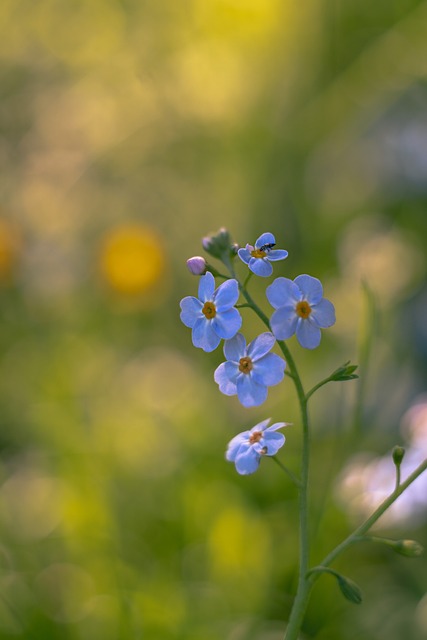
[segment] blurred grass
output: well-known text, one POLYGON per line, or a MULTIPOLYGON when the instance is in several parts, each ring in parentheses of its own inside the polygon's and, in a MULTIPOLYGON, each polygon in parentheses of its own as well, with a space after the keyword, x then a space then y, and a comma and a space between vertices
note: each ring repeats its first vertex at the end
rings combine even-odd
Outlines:
MULTIPOLYGON (((221 396, 211 378, 222 352, 205 355, 191 348, 189 331, 178 322, 178 299, 196 291, 196 280, 185 271, 185 258, 201 252, 200 237, 226 225, 239 245, 254 241, 262 231, 272 231, 290 256, 274 273, 294 277, 303 271, 321 278, 337 309, 337 325, 323 336, 321 348, 312 354, 289 342, 308 388, 357 353, 362 305, 361 281, 367 281, 379 312, 379 331, 371 355, 358 436, 351 433, 356 385, 328 386, 313 398, 313 561, 318 560, 349 531, 350 518, 334 498, 334 479, 357 450, 382 455, 403 438, 399 430, 402 415, 427 383, 427 336, 425 324, 427 165, 426 73, 427 3, 412 0, 320 2, 298 5, 289 1, 187 0, 182 2, 3 0, 0 11, 3 33, 0 49, 0 428, 0 638, 89 639, 103 638, 272 640, 281 638, 296 586, 297 512, 296 491, 267 459, 256 476, 241 479, 222 457, 227 441, 237 433, 269 415, 292 423, 281 458, 296 471, 300 444, 298 407, 290 383, 270 390, 267 406, 247 412, 234 399, 221 396)), ((359 547, 340 560, 339 568, 362 585, 366 600, 356 611, 337 596, 336 585, 326 577, 316 587, 304 630, 307 638, 421 640, 427 632, 426 559, 408 560, 377 548, 359 547)), ((427 531, 423 521, 385 532, 393 537, 412 536, 427 545, 427 531)), ((260 330, 259 322, 243 310, 248 340, 260 330)), ((252 282, 252 291, 264 301, 264 283, 252 282)))

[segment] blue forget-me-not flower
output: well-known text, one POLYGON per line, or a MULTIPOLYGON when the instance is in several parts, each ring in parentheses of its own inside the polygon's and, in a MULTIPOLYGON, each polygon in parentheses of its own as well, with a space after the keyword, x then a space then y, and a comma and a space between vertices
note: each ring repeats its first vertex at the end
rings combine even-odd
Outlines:
POLYGON ((266 332, 256 337, 247 347, 245 337, 239 333, 233 338, 224 342, 224 354, 227 361, 219 365, 214 374, 214 378, 218 385, 221 392, 228 396, 236 395, 243 406, 248 407, 260 405, 266 400, 269 386, 275 385, 282 381, 286 364, 281 357, 273 353, 269 353, 275 343, 275 339, 272 333, 266 332))
POLYGON ((238 254, 241 260, 248 265, 250 270, 258 276, 267 277, 271 275, 273 271, 270 261, 276 261, 285 259, 288 255, 287 250, 277 250, 273 248, 276 244, 274 235, 271 233, 264 233, 259 237, 255 243, 255 247, 247 243, 246 247, 238 250, 238 254))
POLYGON ((268 427, 271 419, 269 418, 259 423, 250 430, 242 432, 230 441, 226 453, 226 459, 235 463, 237 472, 242 475, 247 475, 253 473, 257 470, 263 455, 271 456, 275 455, 285 442, 285 435, 276 432, 279 429, 290 424, 283 422, 276 423, 268 427))
POLYGON ((200 277, 198 293, 198 297, 188 296, 182 299, 180 304, 181 308, 180 318, 184 324, 192 329, 192 341, 194 346, 201 348, 206 352, 210 352, 216 349, 222 339, 228 340, 234 336, 243 324, 239 311, 234 308, 239 296, 238 283, 234 278, 224 282, 215 291, 215 280, 212 273, 208 272, 200 277))
POLYGON ((288 339, 295 333, 301 346, 308 349, 314 349, 319 345, 321 338, 321 328, 331 327, 335 322, 335 310, 333 304, 323 297, 323 288, 321 282, 316 278, 306 275, 300 275, 293 280, 281 277, 277 278, 271 285, 267 287, 266 294, 270 303, 275 309, 270 321, 271 328, 276 338, 282 340, 288 339))

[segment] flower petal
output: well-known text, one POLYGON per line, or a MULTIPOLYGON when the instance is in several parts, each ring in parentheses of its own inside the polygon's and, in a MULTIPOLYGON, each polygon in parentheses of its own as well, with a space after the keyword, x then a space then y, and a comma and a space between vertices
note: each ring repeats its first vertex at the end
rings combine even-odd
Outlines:
POLYGON ((227 340, 224 344, 224 354, 227 360, 235 362, 239 362, 240 358, 244 357, 246 354, 246 341, 243 335, 238 333, 231 339, 227 340))
POLYGON ((252 446, 246 451, 238 454, 235 461, 236 471, 241 475, 248 475, 254 473, 258 468, 260 462, 260 458, 259 454, 255 452, 252 446))
POLYGON ((271 332, 265 332, 256 337, 248 346, 247 350, 247 354, 253 361, 257 361, 271 350, 275 343, 275 338, 271 332))
POLYGON ((312 307, 312 312, 311 317, 318 326, 324 328, 332 326, 336 322, 334 305, 327 299, 323 298, 319 303, 312 307))
POLYGON ((288 251, 284 250, 275 250, 273 249, 268 252, 267 259, 271 261, 276 261, 285 259, 288 255, 288 251))
POLYGON ((206 352, 210 352, 217 348, 221 339, 215 332, 210 321, 205 318, 199 318, 194 325, 192 335, 192 341, 194 346, 202 349, 206 352))
POLYGON ((275 242, 276 244, 275 237, 272 233, 268 232, 264 233, 259 237, 255 243, 255 248, 258 249, 264 245, 267 244, 273 244, 274 246, 275 242))
POLYGON ((270 325, 276 338, 280 340, 285 340, 290 338, 296 331, 298 320, 294 307, 288 306, 284 306, 277 309, 273 314, 270 320, 270 325))
POLYGON ((291 426, 291 423, 281 422, 277 423, 275 423, 267 428, 265 430, 266 433, 273 432, 274 432, 283 427, 287 426, 291 426))
POLYGON ((291 304, 294 305, 302 298, 300 288, 291 280, 283 277, 279 277, 274 280, 272 284, 267 287, 266 292, 267 298, 271 305, 276 309, 285 305, 291 304))
POLYGON ((317 347, 320 343, 321 337, 321 331, 310 319, 306 320, 300 320, 296 329, 296 334, 298 341, 302 347, 309 349, 313 349, 317 347))
POLYGON ((238 281, 234 279, 230 279, 221 284, 218 288, 213 297, 217 311, 219 312, 227 310, 235 305, 239 297, 238 281))
POLYGON ((271 264, 269 263, 267 259, 263 258, 258 258, 252 257, 249 262, 249 267, 252 272, 261 277, 269 277, 273 273, 273 269, 271 264))
POLYGON ((252 256, 251 255, 251 251, 254 248, 250 245, 246 245, 246 247, 244 248, 240 248, 238 251, 238 255, 241 260, 245 263, 248 264, 252 256))
POLYGON ((223 394, 228 396, 232 396, 237 394, 237 390, 236 383, 239 372, 238 367, 234 364, 230 362, 225 362, 218 366, 214 373, 214 378, 215 382, 219 385, 219 389, 223 394))
POLYGON ((229 443, 226 452, 225 456, 228 461, 234 462, 235 458, 241 449, 242 453, 247 450, 250 446, 249 442, 250 432, 246 431, 239 434, 232 439, 229 443))
POLYGON ((268 447, 266 455, 275 455, 280 448, 284 445, 285 441, 285 436, 281 433, 265 432, 263 440, 264 446, 268 447))
POLYGON ((250 375, 242 374, 237 379, 237 394, 239 400, 244 407, 260 406, 267 398, 268 391, 266 387, 255 382, 250 375))
POLYGON ((208 271, 205 275, 200 277, 198 292, 198 296, 201 302, 212 301, 215 288, 215 280, 213 275, 208 271))
POLYGON ((221 313, 218 313, 212 321, 212 325, 215 332, 222 338, 227 340, 233 338, 240 328, 242 324, 242 319, 237 309, 233 308, 221 313))
POLYGON ((273 353, 269 353, 255 363, 252 373, 252 377, 256 383, 267 386, 272 386, 277 384, 283 380, 286 363, 281 357, 273 353))
POLYGON ((202 309, 202 303, 196 298, 192 296, 187 296, 181 300, 180 304, 181 310, 180 318, 184 325, 191 328, 193 327, 197 319, 203 318, 202 309))
POLYGON ((271 418, 268 418, 254 426, 250 431, 250 434, 257 432, 266 430, 267 427, 271 420, 271 418))
POLYGON ((318 279, 305 274, 297 276, 294 281, 298 286, 303 294, 304 299, 305 299, 312 305, 319 303, 323 296, 323 288, 321 283, 318 279))

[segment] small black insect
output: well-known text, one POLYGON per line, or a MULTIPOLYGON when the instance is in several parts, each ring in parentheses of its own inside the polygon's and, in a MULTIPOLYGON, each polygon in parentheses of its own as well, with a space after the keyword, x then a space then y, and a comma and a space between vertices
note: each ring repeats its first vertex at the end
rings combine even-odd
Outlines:
POLYGON ((277 244, 275 243, 267 243, 263 245, 258 249, 261 251, 268 252, 277 244))

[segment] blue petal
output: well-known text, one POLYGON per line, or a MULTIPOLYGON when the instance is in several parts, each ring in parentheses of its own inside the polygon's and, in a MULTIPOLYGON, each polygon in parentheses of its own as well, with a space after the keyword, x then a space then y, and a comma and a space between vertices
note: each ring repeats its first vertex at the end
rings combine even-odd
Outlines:
POLYGON ((218 366, 214 373, 214 378, 215 382, 219 385, 219 389, 223 394, 228 396, 232 396, 237 394, 237 389, 236 385, 237 377, 239 373, 237 366, 229 362, 225 362, 218 366))
POLYGON ((291 279, 280 277, 274 280, 272 284, 267 287, 266 292, 267 298, 271 305, 276 309, 285 305, 290 304, 295 305, 302 297, 299 288, 291 279))
POLYGON ((215 288, 215 280, 213 275, 208 271, 205 275, 200 277, 198 292, 199 299, 203 302, 212 301, 215 288))
POLYGON ((296 335, 299 342, 302 347, 309 349, 313 349, 317 347, 320 343, 321 337, 321 332, 319 328, 309 319, 305 320, 302 319, 301 318, 296 330, 296 335))
POLYGON ((259 406, 267 399, 268 391, 266 387, 257 383, 251 378, 250 374, 241 374, 237 379, 237 392, 238 398, 242 405, 246 407, 259 406))
POLYGON ((251 432, 247 431, 241 433, 236 436, 229 442, 225 456, 228 461, 234 462, 235 459, 240 450, 243 452, 250 447, 249 441, 250 433, 251 432))
POLYGON ((275 250, 273 249, 268 252, 267 259, 271 261, 276 261, 285 259, 288 255, 288 251, 284 250, 275 250))
POLYGON ((269 353, 254 364, 252 375, 254 381, 261 385, 270 386, 276 385, 283 380, 286 363, 281 357, 273 353, 269 353))
POLYGON ((281 422, 277 423, 275 423, 269 427, 265 429, 265 433, 268 434, 266 433, 274 432, 281 428, 286 426, 290 426, 291 423, 281 422))
POLYGON ((250 431, 250 435, 251 434, 255 432, 264 431, 267 427, 271 420, 271 418, 268 418, 254 426, 250 431))
POLYGON ((210 321, 203 317, 198 319, 194 325, 192 335, 192 341, 194 346, 202 349, 206 352, 210 352, 217 348, 220 342, 220 338, 213 329, 211 321, 210 321))
POLYGON ((293 307, 289 306, 283 306, 276 310, 273 314, 270 320, 270 325, 276 338, 280 340, 285 340, 290 338, 296 331, 298 321, 298 317, 293 307))
POLYGON ((263 440, 263 444, 267 447, 267 451, 266 455, 275 455, 280 448, 284 445, 285 441, 285 437, 282 433, 265 432, 263 440))
POLYGON ((239 362, 240 358, 246 356, 246 340, 242 334, 238 334, 231 339, 227 340, 224 344, 224 354, 227 360, 237 362, 239 362))
POLYGON ((230 279, 221 284, 218 288, 213 297, 217 311, 219 312, 227 310, 235 305, 239 297, 239 292, 237 280, 233 279, 230 279))
POLYGON ((181 300, 180 305, 182 310, 180 316, 181 321, 188 327, 192 328, 198 318, 203 318, 202 309, 202 303, 196 298, 192 296, 187 296, 181 300))
POLYGON ((258 258, 252 257, 249 263, 249 267, 252 272, 261 277, 269 277, 273 273, 273 269, 271 264, 269 263, 267 259, 262 258, 258 258))
POLYGON ((326 328, 331 326, 336 322, 334 305, 330 301, 326 299, 322 299, 318 304, 312 307, 312 312, 311 317, 319 327, 326 328))
POLYGON ((254 450, 252 446, 246 451, 241 453, 236 457, 235 464, 237 472, 241 475, 248 475, 254 473, 258 469, 260 461, 260 456, 254 450))
POLYGON ((251 251, 252 247, 250 245, 246 245, 246 248, 240 248, 238 251, 238 255, 241 260, 245 263, 248 264, 252 256, 251 255, 251 251))
POLYGON ((215 332, 222 338, 227 340, 233 338, 240 328, 242 324, 242 319, 237 309, 233 308, 221 313, 218 313, 212 321, 212 325, 215 332))
POLYGON ((323 288, 321 283, 318 279, 305 274, 296 277, 294 281, 298 286, 303 294, 304 299, 308 301, 310 305, 314 305, 319 303, 323 296, 323 288))
POLYGON ((275 338, 271 332, 265 332, 256 337, 248 346, 247 353, 250 358, 255 361, 262 357, 266 354, 271 350, 275 343, 275 338))
POLYGON ((267 232, 263 234, 257 239, 257 240, 255 244, 255 248, 258 249, 264 245, 267 244, 274 244, 276 243, 274 235, 271 233, 267 232))

